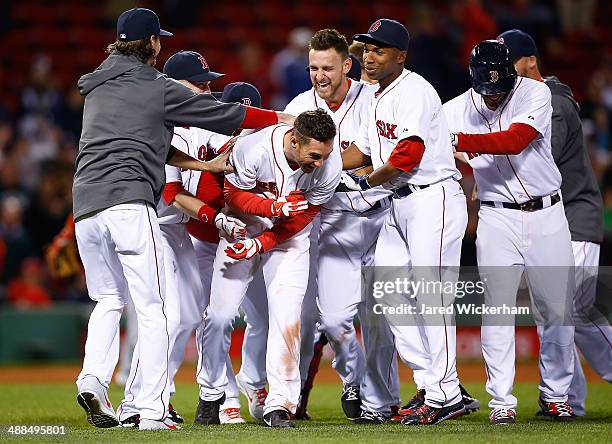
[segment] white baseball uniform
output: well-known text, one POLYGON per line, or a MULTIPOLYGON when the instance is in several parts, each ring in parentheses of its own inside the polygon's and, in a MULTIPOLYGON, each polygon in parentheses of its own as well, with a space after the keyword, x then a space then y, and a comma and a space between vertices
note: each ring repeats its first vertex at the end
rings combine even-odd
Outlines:
MULTIPOLYGON (((485 283, 485 304, 489 306, 515 305, 520 278, 525 271, 535 310, 554 325, 541 338, 541 346, 547 357, 542 363, 542 381, 539 388, 545 401, 566 401, 573 370, 573 326, 563 318, 571 314, 571 295, 574 287, 572 251, 568 226, 562 202, 553 203, 553 197, 559 193, 561 177, 551 153, 551 92, 544 83, 520 77, 506 99, 495 111, 488 109, 481 96, 471 89, 444 105, 444 109, 451 131, 469 134, 479 134, 507 130, 512 123, 527 124, 538 131, 538 136, 518 155, 479 155, 470 159, 481 203, 477 233, 477 257, 481 278, 485 283), (502 207, 504 203, 524 203, 541 197, 545 208, 531 212, 502 207)), ((483 316, 482 345, 488 374, 487 390, 493 397, 489 404, 490 408, 516 408, 517 399, 512 395, 515 355, 514 316, 483 316)))
MULTIPOLYGON (((454 163, 447 125, 437 93, 427 81, 414 72, 404 70, 395 80, 375 97, 368 120, 356 144, 363 153, 370 156, 375 169, 380 167, 387 161, 398 142, 411 137, 418 137, 424 142, 425 150, 420 163, 411 171, 400 175, 382 186, 394 192, 391 210, 386 216, 377 242, 374 263, 377 267, 394 266, 389 276, 389 269, 376 268, 375 280, 390 280, 410 267, 414 277, 432 281, 454 281, 458 278, 461 244, 467 222, 466 200, 458 181, 461 177, 454 163)), ((417 387, 426 389, 426 404, 436 408, 461 402, 455 363, 456 333, 452 315, 446 314, 425 317, 416 313, 401 319, 387 317, 400 358, 413 368, 417 387)), ((440 300, 446 308, 452 303, 452 296, 427 297, 423 294, 416 294, 416 301, 423 305, 440 305, 440 300)))
MULTIPOLYGON (((386 380, 389 376, 389 366, 396 371, 395 351, 392 336, 389 332, 387 347, 382 347, 382 337, 372 355, 365 358, 356 338, 353 321, 359 310, 363 309, 361 285, 361 265, 373 265, 375 244, 384 218, 390 207, 390 192, 380 186, 363 192, 337 193, 321 208, 320 227, 314 238, 313 247, 317 249, 318 258, 311 270, 311 274, 315 271, 317 291, 307 292, 306 298, 316 292, 316 301, 320 318, 320 330, 325 333, 335 354, 333 364, 344 384, 361 386, 365 376, 377 380, 386 380), (366 372, 366 360, 370 365, 366 372), (378 361, 385 361, 380 366, 378 361)), ((297 96, 287 105, 285 112, 295 115, 308 110, 323 109, 331 115, 337 128, 337 134, 334 140, 334 150, 341 152, 353 143, 357 137, 360 126, 366 123, 377 86, 349 80, 349 89, 342 103, 337 109, 331 110, 326 102, 318 96, 314 88, 297 96)), ((369 397, 377 399, 381 411, 399 403, 399 390, 389 400, 375 393, 369 397)), ((306 335, 302 350, 309 348, 307 356, 312 356, 312 344, 306 335)), ((303 359, 302 366, 307 369, 310 359, 303 359)), ((375 387, 379 385, 369 381, 364 384, 368 387, 375 387)), ((365 338, 370 337, 363 330, 367 327, 362 323, 362 332, 365 338)), ((303 318, 302 332, 306 326, 303 318)), ((365 346, 368 351, 374 347, 365 346)))
MULTIPOLYGON (((230 137, 194 127, 180 128, 176 127, 172 142, 172 146, 202 161, 209 160, 216 151, 228 141, 230 137)), ((199 314, 202 314, 209 303, 214 260, 218 243, 218 236, 206 236, 199 238, 191 234, 196 259, 198 279, 201 283, 201 292, 198 297, 199 314)), ((245 339, 243 343, 243 364, 249 368, 254 366, 250 363, 259 363, 261 354, 265 355, 265 341, 259 339, 253 340, 253 334, 245 334, 245 339)), ((231 408, 240 408, 239 391, 236 382, 229 353, 226 359, 226 372, 228 380, 228 387, 226 391, 226 399, 220 410, 231 408)), ((248 321, 247 330, 267 330, 267 319, 258 314, 257 306, 250 303, 253 296, 249 296, 243 304, 243 310, 247 313, 248 321)), ((194 196, 199 196, 199 190, 201 183, 202 173, 198 171, 187 170, 181 172, 181 180, 185 189, 194 196)), ((198 354, 198 362, 196 374, 196 381, 200 378, 203 371, 203 353, 201 341, 201 318, 197 326, 196 339, 198 354)), ((178 170, 173 167, 170 171, 167 167, 167 182, 173 170, 175 175, 178 170)), ((181 344, 180 361, 176 364, 180 365, 184 351, 184 345, 181 344)), ((177 215, 178 210, 172 207, 166 210, 177 215)), ((216 227, 211 226, 209 232, 217 232, 216 227)), ((186 222, 187 216, 182 216, 181 221, 186 222)), ((188 324, 189 335, 193 329, 188 324)), ((185 309, 190 309, 191 303, 185 309)), ((179 179, 175 176, 174 181, 179 179)))
MULTIPOLYGON (((250 260, 236 261, 229 258, 225 252, 228 243, 224 238, 220 241, 214 265, 210 304, 206 311, 202 339, 207 368, 206 377, 201 386, 204 400, 211 401, 219 399, 226 390, 227 382, 222 359, 227 355, 229 344, 226 332, 231 332, 233 320, 256 271, 262 267, 267 291, 269 324, 266 363, 267 379, 269 383, 269 393, 265 403, 264 414, 281 409, 294 413, 300 393, 299 361, 300 357, 300 313, 308 279, 310 224, 297 234, 268 252, 258 255, 250 260)), ((309 173, 291 169, 283 150, 283 137, 292 127, 285 125, 277 125, 243 137, 238 140, 232 153, 231 160, 236 172, 226 176, 227 181, 238 188, 252 191, 267 198, 285 196, 295 189, 302 189, 310 205, 321 205, 328 201, 332 196, 341 174, 341 160, 339 154, 331 155, 322 166, 309 173)), ((272 219, 238 214, 247 223, 249 236, 254 237, 273 225, 272 219)))

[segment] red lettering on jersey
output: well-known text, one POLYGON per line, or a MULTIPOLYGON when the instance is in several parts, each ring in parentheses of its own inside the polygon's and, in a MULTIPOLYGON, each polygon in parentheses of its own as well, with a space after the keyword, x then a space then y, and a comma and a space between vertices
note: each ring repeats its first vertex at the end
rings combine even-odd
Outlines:
POLYGON ((466 153, 468 157, 470 160, 475 158, 481 155, 477 153, 466 153))
POLYGON ((272 182, 261 182, 257 181, 256 186, 254 190, 255 193, 260 193, 264 194, 267 193, 271 193, 275 196, 279 195, 276 183, 272 182))
POLYGON ((341 141, 340 146, 342 151, 347 149, 350 146, 351 142, 347 141, 341 141))
POLYGON ((396 140, 397 138, 396 132, 397 126, 396 124, 391 124, 378 120, 376 123, 379 135, 388 139, 396 140))

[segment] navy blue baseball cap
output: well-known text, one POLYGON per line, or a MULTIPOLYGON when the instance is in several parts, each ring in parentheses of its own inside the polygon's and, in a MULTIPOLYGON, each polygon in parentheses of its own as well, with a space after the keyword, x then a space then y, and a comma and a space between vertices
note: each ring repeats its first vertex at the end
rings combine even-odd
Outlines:
POLYGON ((523 57, 536 56, 538 55, 537 47, 532 37, 528 34, 518 29, 511 29, 500 34, 497 38, 497 40, 508 48, 510 57, 513 62, 523 57))
POLYGON ((238 103, 259 108, 261 107, 261 101, 262 101, 260 93, 254 85, 244 82, 234 82, 226 85, 221 96, 220 101, 227 103, 238 103))
POLYGON ((192 82, 207 82, 224 76, 224 74, 211 71, 207 62, 203 56, 197 52, 191 51, 179 51, 171 56, 166 62, 163 69, 164 74, 176 80, 186 80, 192 82))
POLYGON ((124 42, 128 42, 147 38, 150 36, 173 36, 173 34, 160 28, 160 22, 156 13, 149 9, 143 8, 133 8, 122 13, 117 20, 117 40, 124 42))
POLYGON ((395 20, 383 18, 375 21, 370 27, 366 34, 357 34, 353 36, 353 39, 360 42, 374 44, 379 46, 394 47, 399 49, 402 51, 407 51, 409 46, 410 36, 408 30, 402 24, 395 20))

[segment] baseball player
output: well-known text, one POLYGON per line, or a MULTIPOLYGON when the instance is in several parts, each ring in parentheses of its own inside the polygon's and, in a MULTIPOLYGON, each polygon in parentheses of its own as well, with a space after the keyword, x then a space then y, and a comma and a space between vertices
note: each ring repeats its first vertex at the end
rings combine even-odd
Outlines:
POLYGON ((154 67, 161 45, 160 36, 172 35, 161 29, 157 15, 149 9, 135 8, 122 13, 117 22, 117 40, 108 47, 109 56, 95 71, 80 77, 78 87, 85 100, 82 131, 73 186, 73 202, 76 238, 84 268, 90 297, 97 303, 90 317, 83 366, 77 380, 78 402, 85 411, 89 422, 96 427, 111 427, 119 424, 106 392, 119 354, 119 318, 129 296, 134 302, 138 319, 138 340, 135 353, 139 358, 139 369, 142 373, 142 384, 134 403, 140 417, 140 430, 176 429, 175 423, 167 419, 169 399, 168 362, 170 341, 165 303, 165 279, 162 243, 155 208, 164 187, 164 166, 166 162, 178 167, 219 172, 228 170, 225 157, 221 156, 210 163, 203 163, 169 147, 173 128, 177 125, 195 125, 229 135, 239 127, 261 127, 281 121, 292 121, 292 117, 240 105, 220 103, 209 95, 195 95, 183 85, 160 74, 154 67))
MULTIPOLYGON (((208 301, 207 294, 204 290, 193 246, 186 229, 186 223, 192 218, 206 224, 218 236, 218 230, 222 230, 227 237, 243 239, 246 232, 243 222, 219 212, 221 205, 212 207, 196 196, 199 187, 200 177, 212 174, 189 170, 182 171, 177 167, 166 165, 166 186, 157 207, 158 219, 161 229, 166 275, 166 301, 170 341, 169 366, 170 395, 175 393, 174 377, 183 360, 186 345, 193 332, 202 323, 202 315, 208 301)), ((188 87, 196 94, 210 93, 209 82, 223 75, 211 71, 202 54, 190 51, 182 51, 170 56, 164 67, 164 73, 188 87)), ((229 137, 194 128, 175 127, 171 146, 195 158, 209 160, 200 150, 201 145, 206 147, 204 138, 218 137, 217 143, 226 142, 229 137), (198 136, 200 132, 204 134, 196 143, 186 144, 198 136)), ((141 384, 138 368, 138 359, 133 359, 131 371, 125 387, 125 397, 118 409, 117 416, 123 427, 139 426, 139 418, 133 402, 141 384)), ((176 423, 183 423, 183 418, 171 407, 168 416, 176 423)), ((205 192, 210 195, 215 193, 214 183, 206 182, 205 192)), ((227 420, 245 422, 234 414, 227 420)), ((237 402, 237 388, 233 402, 237 402)), ((233 372, 230 365, 229 370, 233 378, 233 372)), ((211 204, 215 199, 206 199, 211 204)), ((223 192, 217 187, 219 195, 223 192)))
MULTIPOLYGON (((479 269, 485 288, 485 305, 491 307, 514 306, 521 277, 525 271, 538 325, 548 325, 541 337, 542 356, 547 356, 541 365, 540 404, 545 414, 559 420, 572 420, 574 415, 567 399, 574 366, 573 327, 566 319, 571 313, 571 302, 574 286, 573 257, 568 226, 560 193, 561 176, 551 153, 551 91, 544 83, 526 78, 518 78, 506 47, 497 41, 487 40, 476 45, 470 56, 471 89, 443 105, 452 133, 452 142, 457 151, 463 154, 473 168, 480 204, 476 246, 479 269)), ((482 345, 487 371, 487 390, 492 396, 489 419, 491 424, 515 423, 517 399, 512 395, 515 350, 514 315, 499 316, 483 314, 482 345)))
MULTIPOLYGON (((321 208, 320 227, 314 242, 318 245, 318 259, 315 264, 318 284, 316 302, 320 316, 320 330, 328 339, 335 354, 333 365, 338 372, 343 382, 341 401, 345 415, 352 420, 359 418, 361 411, 360 390, 366 370, 366 359, 356 337, 353 320, 359 310, 364 308, 361 298, 361 265, 373 265, 376 241, 384 218, 390 207, 390 192, 380 187, 358 193, 338 193, 321 208)), ((360 126, 366 122, 372 100, 377 87, 349 79, 348 74, 353 66, 349 58, 347 41, 336 29, 326 29, 316 32, 310 41, 309 60, 309 71, 313 88, 297 96, 285 107, 285 112, 296 115, 303 111, 321 109, 329 113, 336 125, 337 134, 334 140, 334 150, 341 152, 356 139, 360 126)), ((382 365, 370 365, 369 376, 386 382, 389 377, 389 364, 396 371, 395 347, 389 332, 386 348, 381 341, 368 359, 373 364, 380 360, 382 365), (383 374, 375 374, 379 368, 384 368, 383 374)), ((399 403, 399 389, 395 394, 379 401, 388 408, 399 403)), ((362 330, 365 339, 369 336, 363 323, 362 330)), ((367 387, 377 387, 369 380, 367 387)))
MULTIPOLYGON (((395 20, 381 19, 373 23, 366 34, 358 34, 352 38, 364 43, 364 65, 368 77, 378 81, 379 86, 362 136, 342 154, 344 170, 372 163, 374 171, 361 177, 344 173, 341 183, 349 189, 362 191, 381 185, 392 192, 392 206, 383 223, 376 246, 374 265, 379 266, 395 266, 393 279, 409 267, 416 280, 454 282, 458 277, 461 243, 467 222, 466 200, 458 181, 461 176, 455 166, 446 123, 439 98, 433 87, 419 75, 404 68, 410 36, 405 27, 395 20)), ((415 370, 415 382, 426 390, 423 404, 401 420, 403 425, 434 424, 463 415, 465 411, 456 373, 455 356, 456 333, 452 315, 438 307, 448 308, 452 303, 452 294, 418 292, 409 302, 420 308, 401 322, 387 316, 400 357, 415 370), (426 308, 432 308, 437 314, 433 316, 418 314, 426 308)), ((362 422, 382 423, 386 421, 390 412, 363 410, 362 422)), ((375 280, 385 281, 391 277, 377 269, 375 280)))
POLYGON ((227 331, 231 331, 234 318, 255 272, 262 267, 266 286, 269 312, 266 367, 269 392, 265 402, 263 422, 270 427, 295 427, 288 414, 295 412, 300 390, 300 313, 308 279, 311 222, 321 208, 332 196, 341 175, 341 161, 339 155, 332 150, 336 129, 331 117, 321 110, 299 114, 293 127, 280 125, 239 138, 230 157, 236 172, 226 176, 225 187, 225 199, 232 213, 247 221, 249 239, 235 244, 221 238, 217 251, 211 287, 211 299, 205 315, 202 339, 206 368, 201 389, 204 411, 212 417, 224 401, 227 379, 222 363, 228 351, 227 331))
MULTIPOLYGON (((552 117, 551 140, 552 154, 562 176, 561 192, 564 208, 570 231, 575 265, 576 293, 574 297, 575 321, 575 343, 591 367, 606 381, 612 382, 612 328, 606 318, 594 307, 599 260, 600 243, 603 239, 603 208, 602 199, 584 142, 578 104, 574 99, 570 89, 554 76, 543 78, 538 67, 537 48, 531 36, 520 30, 514 29, 498 35, 498 40, 507 46, 518 75, 546 83, 551 91, 553 112, 552 117)), ((579 357, 575 349, 574 358, 574 374, 570 387, 568 401, 575 415, 585 416, 586 383, 579 357)), ((545 355, 540 362, 551 362, 545 355)))

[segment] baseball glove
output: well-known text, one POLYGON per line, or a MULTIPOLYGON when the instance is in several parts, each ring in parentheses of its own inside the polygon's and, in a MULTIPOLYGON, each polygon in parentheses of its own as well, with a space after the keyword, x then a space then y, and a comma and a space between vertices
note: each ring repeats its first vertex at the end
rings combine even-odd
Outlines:
POLYGON ((68 219, 64 228, 55 238, 45 252, 45 259, 51 277, 55 279, 59 279, 71 277, 80 273, 82 269, 81 264, 79 260, 74 232, 74 223, 71 215, 68 219))

